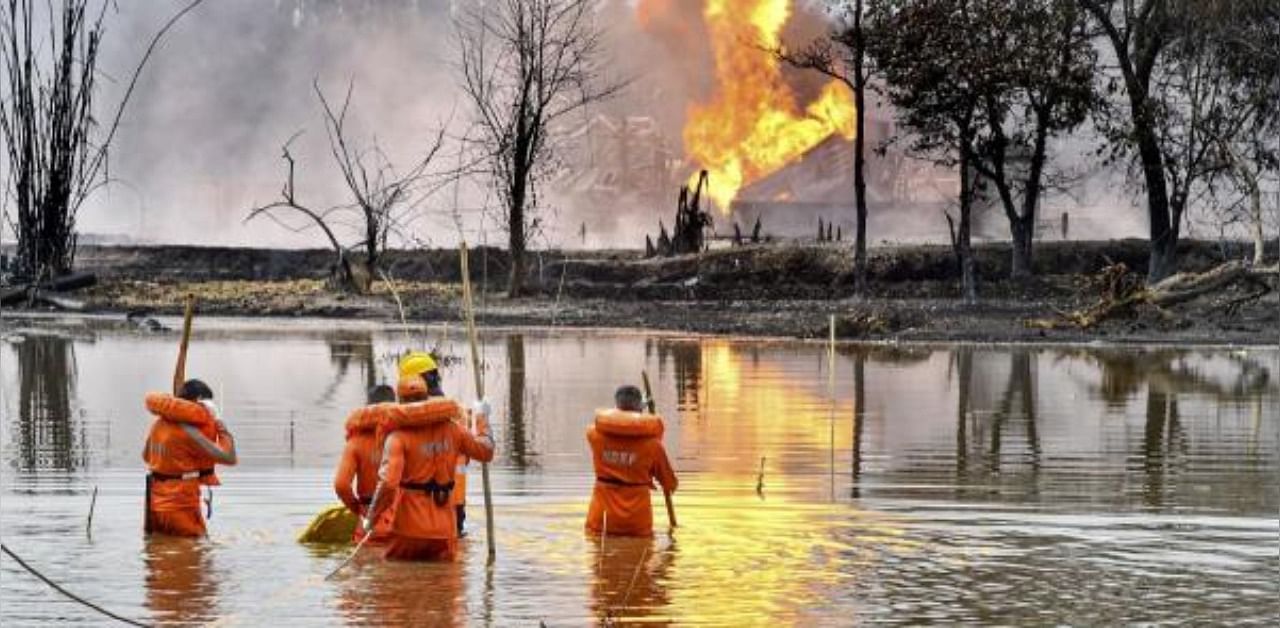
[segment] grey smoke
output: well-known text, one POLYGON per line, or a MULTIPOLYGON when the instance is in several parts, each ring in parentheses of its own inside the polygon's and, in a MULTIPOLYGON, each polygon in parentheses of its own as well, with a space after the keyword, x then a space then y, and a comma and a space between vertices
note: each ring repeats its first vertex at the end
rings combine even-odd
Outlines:
MULTIPOLYGON (((448 0, 345 2, 334 0, 216 0, 205 3, 172 33, 143 75, 111 152, 111 177, 118 181, 94 199, 80 217, 85 232, 128 233, 151 241, 280 246, 323 246, 316 233, 294 235, 267 222, 240 225, 249 207, 276 199, 286 172, 279 146, 298 130, 304 132, 294 143, 299 199, 320 207, 346 201, 329 154, 312 81, 318 79, 331 101, 340 101, 350 80, 356 88, 350 115, 351 137, 363 145, 374 137, 395 162, 406 164, 430 145, 433 130, 448 121, 457 106, 450 67, 450 8, 448 0)), ((117 82, 106 87, 102 102, 114 103, 149 38, 180 2, 125 2, 109 19, 102 69, 117 82)))
MULTIPOLYGON (((79 216, 84 233, 123 234, 155 242, 297 247, 325 246, 317 232, 293 234, 269 222, 240 224, 250 207, 275 200, 285 176, 279 145, 299 130, 304 132, 294 143, 299 199, 321 207, 347 200, 328 151, 312 81, 318 78, 331 100, 340 100, 349 80, 356 85, 350 120, 352 138, 363 144, 374 136, 396 163, 407 163, 427 149, 438 126, 448 122, 452 136, 464 132, 468 113, 455 85, 452 13, 455 0, 209 0, 170 34, 146 71, 131 102, 111 155, 110 174, 116 182, 94 197, 79 216)), ((664 0, 673 11, 643 26, 631 14, 640 0, 605 0, 597 17, 616 59, 616 76, 636 79, 624 96, 583 113, 583 125, 594 115, 652 117, 677 158, 683 154, 680 133, 689 101, 705 98, 713 87, 710 57, 697 0, 664 0)), ((1127 185, 1122 172, 1099 169, 1091 152, 1095 139, 1072 138, 1057 147, 1060 166, 1088 177, 1070 193, 1045 199, 1042 214, 1048 220, 1071 210, 1073 237, 1145 236, 1145 221, 1138 192, 1127 185)), ((566 198, 547 193, 549 226, 536 241, 538 246, 581 246, 580 225, 588 224, 586 245, 639 247, 661 217, 670 225, 676 192, 675 187, 659 198, 566 198)), ((100 103, 112 104, 150 37, 184 1, 121 2, 109 17, 102 70, 116 82, 105 81, 100 103)), ((456 242, 453 189, 425 201, 410 229, 415 242, 446 246, 456 242)), ((481 207, 497 203, 480 180, 461 187, 457 202, 470 241, 502 242, 502 232, 481 207)), ((946 225, 938 214, 935 225, 890 220, 892 227, 870 234, 872 242, 928 239, 943 242, 946 225)), ((788 26, 789 42, 822 33, 822 21, 807 13, 788 26)), ((788 76, 801 93, 821 83, 816 78, 788 76)), ((453 168, 456 146, 449 147, 437 166, 453 168)))

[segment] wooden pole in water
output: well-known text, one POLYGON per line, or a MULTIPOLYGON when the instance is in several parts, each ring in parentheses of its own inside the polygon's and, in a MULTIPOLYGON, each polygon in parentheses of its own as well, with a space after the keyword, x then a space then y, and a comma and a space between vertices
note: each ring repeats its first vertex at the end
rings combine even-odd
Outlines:
POLYGON ((91 531, 95 507, 96 505, 96 499, 98 492, 98 486, 95 485, 92 493, 90 508, 88 514, 86 526, 86 535, 91 537, 91 531))
POLYGON ((373 530, 368 530, 352 552, 352 553, 328 574, 325 576, 324 580, 329 580, 351 562, 360 551, 368 540, 373 536, 373 530))
MULTIPOLYGON (((652 392, 649 378, 647 374, 647 370, 642 370, 642 379, 645 391, 647 407, 650 414, 656 414, 656 404, 652 392)), ((670 492, 664 487, 663 492, 670 528, 678 527, 672 499, 670 492)))
POLYGON ((185 368, 194 312, 194 294, 188 293, 185 298, 184 317, 182 333, 178 355, 175 367, 173 382, 173 395, 178 395, 186 378, 185 368))
MULTIPOLYGON (((484 399, 484 385, 478 349, 477 333, 475 324, 472 288, 469 275, 468 250, 465 240, 460 243, 460 261, 463 289, 464 315, 468 333, 475 385, 475 390, 478 398, 484 399)), ((481 466, 486 522, 486 533, 488 553, 488 564, 495 562, 496 552, 490 479, 488 464, 482 462, 481 466)))

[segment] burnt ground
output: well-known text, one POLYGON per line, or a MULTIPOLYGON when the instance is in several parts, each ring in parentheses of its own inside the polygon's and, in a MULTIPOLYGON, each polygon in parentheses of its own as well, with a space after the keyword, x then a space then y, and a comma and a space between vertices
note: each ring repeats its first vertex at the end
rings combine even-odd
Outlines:
MULTIPOLYGON (((1096 275, 1110 263, 1121 262, 1140 273, 1146 269, 1146 242, 1127 240, 1107 242, 1041 243, 1036 250, 1036 278, 1023 282, 1004 281, 1009 269, 1009 245, 981 245, 976 251, 983 298, 973 306, 959 300, 957 272, 949 247, 911 246, 873 249, 869 263, 873 293, 865 299, 853 298, 851 248, 842 244, 774 244, 722 249, 683 257, 646 260, 633 251, 549 252, 534 255, 529 278, 535 294, 511 300, 501 294, 510 259, 501 250, 487 249, 471 253, 475 285, 485 289, 477 319, 487 325, 621 327, 761 336, 805 337, 826 336, 829 315, 836 315, 839 337, 905 341, 1076 342, 1080 341, 1275 344, 1280 338, 1280 303, 1275 292, 1231 306, 1256 291, 1241 284, 1168 310, 1140 310, 1087 329, 1041 329, 1028 322, 1096 304, 1103 290, 1096 275)), ((311 316, 399 321, 394 294, 381 282, 370 296, 349 296, 326 291, 324 281, 331 255, 328 251, 163 246, 159 247, 81 247, 78 267, 99 273, 100 285, 74 293, 92 312, 148 311, 169 314, 180 312, 183 294, 195 293, 202 313, 249 316, 311 316)), ((410 322, 460 321, 458 256, 455 250, 393 251, 388 257, 390 274, 410 322)), ((1200 271, 1247 254, 1245 245, 1187 241, 1180 250, 1183 271, 1200 271)))

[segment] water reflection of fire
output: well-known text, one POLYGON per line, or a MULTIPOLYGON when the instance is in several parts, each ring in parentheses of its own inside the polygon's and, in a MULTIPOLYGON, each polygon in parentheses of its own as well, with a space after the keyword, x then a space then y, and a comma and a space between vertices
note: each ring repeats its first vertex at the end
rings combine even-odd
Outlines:
MULTIPOLYGON (((773 48, 781 45, 781 31, 791 16, 792 0, 704 0, 702 15, 714 58, 716 90, 709 101, 689 104, 683 135, 686 154, 701 167, 709 170, 710 196, 725 213, 741 187, 780 169, 834 133, 851 140, 855 134, 854 107, 849 89, 834 79, 825 85, 816 99, 801 108, 784 79, 779 62, 760 48, 773 48)), ((643 22, 654 14, 671 10, 671 0, 641 0, 639 14, 643 22)))

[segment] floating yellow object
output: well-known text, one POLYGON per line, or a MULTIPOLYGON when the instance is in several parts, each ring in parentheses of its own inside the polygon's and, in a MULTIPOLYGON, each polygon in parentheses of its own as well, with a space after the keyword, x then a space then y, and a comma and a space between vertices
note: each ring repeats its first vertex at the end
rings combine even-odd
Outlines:
POLYGON ((358 521, 358 517, 342 504, 338 504, 329 507, 317 514, 306 529, 298 537, 298 542, 303 543, 332 544, 349 544, 352 540, 358 521))

